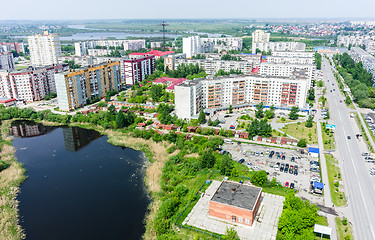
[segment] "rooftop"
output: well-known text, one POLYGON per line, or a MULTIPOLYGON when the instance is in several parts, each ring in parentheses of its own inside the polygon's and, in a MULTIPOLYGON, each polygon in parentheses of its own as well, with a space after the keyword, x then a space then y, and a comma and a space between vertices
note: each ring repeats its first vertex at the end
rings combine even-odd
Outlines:
POLYGON ((229 205, 249 210, 253 210, 262 190, 261 188, 239 183, 227 181, 223 181, 218 189, 214 195, 210 200, 213 201, 229 205))

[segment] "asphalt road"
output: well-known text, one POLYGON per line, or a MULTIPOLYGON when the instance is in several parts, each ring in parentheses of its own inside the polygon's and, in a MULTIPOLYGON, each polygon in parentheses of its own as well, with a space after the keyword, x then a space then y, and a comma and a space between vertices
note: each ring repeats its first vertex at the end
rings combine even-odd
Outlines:
POLYGON ((375 190, 372 179, 366 166, 360 151, 359 142, 354 135, 359 132, 354 130, 350 117, 350 111, 346 106, 344 102, 344 96, 341 94, 336 81, 333 75, 331 67, 326 59, 322 57, 322 68, 324 76, 325 85, 327 88, 327 99, 329 104, 330 116, 333 118, 336 125, 335 134, 336 132, 337 149, 341 157, 339 161, 342 161, 344 180, 348 205, 352 213, 352 219, 354 227, 354 237, 357 239, 375 239, 375 190), (351 140, 346 137, 351 135, 351 140), (334 87, 335 91, 330 92, 334 87), (341 99, 343 102, 339 103, 341 99))

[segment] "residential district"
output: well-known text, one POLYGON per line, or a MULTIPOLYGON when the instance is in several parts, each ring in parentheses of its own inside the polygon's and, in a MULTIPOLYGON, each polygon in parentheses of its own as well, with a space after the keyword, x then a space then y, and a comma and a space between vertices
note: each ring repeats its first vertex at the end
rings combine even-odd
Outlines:
MULTIPOLYGON (((185 239, 182 234, 199 239, 318 239, 374 239, 375 185, 375 135, 375 21, 351 21, 353 22, 310 24, 250 24, 240 29, 244 36, 207 37, 192 33, 186 34, 177 41, 145 38, 91 40, 62 42, 57 32, 61 27, 41 26, 24 41, 0 41, 0 105, 0 120, 23 119, 69 124, 74 123, 91 124, 155 142, 165 141, 173 144, 168 150, 172 164, 180 164, 185 169, 191 168, 187 155, 197 157, 200 167, 211 173, 201 182, 188 184, 198 173, 175 183, 168 182, 168 169, 173 174, 181 175, 167 161, 162 174, 164 195, 179 199, 178 203, 164 203, 168 197, 160 198, 161 204, 151 224, 153 239, 185 239), (179 194, 175 184, 186 182, 179 194), (325 37, 321 41, 302 37, 325 37), (173 197, 173 191, 180 195, 173 197)), ((12 127, 14 136, 33 136, 42 134, 39 129, 25 124, 24 128, 12 127)), ((0 160, 0 179, 11 163, 0 160)), ((4 32, 16 29, 6 27, 4 32)))

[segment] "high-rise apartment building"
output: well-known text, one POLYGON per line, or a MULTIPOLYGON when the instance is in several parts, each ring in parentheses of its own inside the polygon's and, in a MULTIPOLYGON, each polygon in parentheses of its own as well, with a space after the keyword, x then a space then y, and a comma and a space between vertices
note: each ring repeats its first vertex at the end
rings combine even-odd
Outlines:
POLYGON ((144 80, 147 76, 152 74, 155 70, 155 56, 153 55, 134 55, 130 56, 129 54, 129 58, 125 59, 122 60, 121 64, 123 64, 125 83, 127 85, 134 85, 136 81, 137 82, 144 80))
POLYGON ((203 45, 207 43, 213 43, 214 45, 214 50, 216 50, 219 52, 220 52, 224 50, 230 51, 229 50, 242 51, 243 41, 241 37, 222 37, 220 38, 201 38, 200 41, 201 45, 203 45))
POLYGON ((313 52, 309 52, 299 51, 295 52, 281 51, 272 51, 272 56, 288 57, 295 58, 313 58, 315 53, 313 52))
POLYGON ((276 56, 267 56, 265 59, 265 61, 270 63, 274 63, 295 64, 313 64, 314 62, 314 58, 312 57, 294 57, 276 56))
POLYGON ((55 80, 54 74, 65 71, 69 69, 68 65, 55 65, 57 66, 52 66, 35 68, 12 72, 4 71, 0 71, 0 97, 13 98, 27 102, 30 102, 42 100, 46 96, 53 92, 56 93, 56 89, 55 80))
POLYGON ((58 59, 61 55, 61 47, 59 38, 58 34, 51 34, 46 31, 42 34, 38 34, 28 37, 28 41, 30 53, 31 62, 34 67, 43 66, 53 65, 58 64, 58 59))
POLYGON ((1 52, 0 50, 0 70, 8 70, 10 71, 15 70, 15 65, 13 55, 11 52, 1 52))
POLYGON ((106 93, 112 90, 121 90, 120 62, 109 62, 98 65, 62 73, 55 74, 56 87, 57 91, 59 108, 65 111, 70 111, 86 105, 89 100, 97 97, 101 98, 106 96, 106 93))
POLYGON ((256 53, 256 49, 258 49, 261 51, 266 51, 264 52, 272 51, 270 52, 277 51, 305 51, 306 45, 305 43, 299 42, 253 42, 252 45, 252 53, 256 53))
POLYGON ((270 37, 270 33, 266 33, 262 30, 257 30, 252 33, 252 41, 255 42, 269 42, 270 37))
POLYGON ((2 49, 7 52, 12 51, 16 51, 18 53, 23 52, 21 53, 25 53, 24 43, 20 42, 2 42, 4 43, 0 43, 0 53, 2 49))
POLYGON ((189 36, 191 37, 183 38, 183 53, 187 55, 185 56, 188 58, 190 58, 195 55, 201 53, 200 41, 200 37, 198 36, 189 36))
POLYGON ((201 109, 207 109, 214 111, 223 107, 227 107, 231 105, 236 106, 246 104, 257 104, 262 102, 266 105, 273 105, 277 107, 289 107, 296 106, 300 108, 304 108, 306 104, 306 97, 310 82, 308 79, 275 77, 252 76, 234 76, 218 77, 203 79, 199 79, 191 81, 186 81, 179 85, 175 86, 175 105, 176 113, 179 118, 188 119, 193 117, 197 117, 201 109))

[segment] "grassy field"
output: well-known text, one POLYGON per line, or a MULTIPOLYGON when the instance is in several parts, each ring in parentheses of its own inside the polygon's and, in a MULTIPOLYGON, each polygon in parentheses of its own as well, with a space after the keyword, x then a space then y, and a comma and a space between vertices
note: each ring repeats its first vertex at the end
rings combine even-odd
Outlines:
POLYGON ((1 126, 0 159, 5 162, 10 164, 10 166, 0 172, 0 239, 10 239, 15 240, 20 239, 24 239, 25 235, 19 223, 18 208, 18 202, 16 198, 19 191, 19 186, 26 178, 24 169, 21 163, 15 160, 14 157, 15 150, 11 143, 11 138, 7 136, 11 121, 3 121, 1 126))
POLYGON ((16 65, 16 70, 22 70, 28 68, 28 66, 24 66, 16 65))
POLYGON ((314 122, 312 128, 309 128, 305 127, 305 123, 299 123, 301 122, 297 123, 294 123, 285 125, 284 127, 280 129, 282 131, 298 139, 300 139, 304 138, 307 140, 308 144, 316 144, 318 143, 317 136, 316 123, 314 122))
POLYGON ((324 149, 326 150, 330 150, 335 149, 335 141, 333 133, 331 132, 328 134, 327 134, 325 126, 326 123, 323 123, 322 121, 321 126, 323 139, 324 149))
POLYGON ((347 225, 345 225, 343 223, 343 219, 336 217, 335 220, 336 221, 337 235, 338 239, 354 239, 353 236, 353 231, 351 226, 348 222, 347 225))
POLYGON ((339 188, 339 181, 342 181, 342 177, 340 171, 340 169, 338 165, 338 161, 331 155, 327 154, 325 154, 328 175, 331 194, 332 201, 334 205, 338 206, 342 206, 346 205, 346 198, 344 192, 341 192, 339 188))

